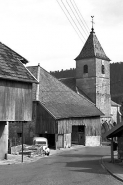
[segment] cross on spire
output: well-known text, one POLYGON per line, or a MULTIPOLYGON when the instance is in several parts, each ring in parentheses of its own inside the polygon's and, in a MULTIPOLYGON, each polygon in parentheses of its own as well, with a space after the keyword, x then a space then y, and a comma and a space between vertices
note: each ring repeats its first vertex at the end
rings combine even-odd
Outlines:
POLYGON ((94 27, 93 29, 94 21, 93 20, 94 16, 91 16, 92 20, 91 23, 92 21, 92 30, 91 28, 92 32, 94 32, 94 27))

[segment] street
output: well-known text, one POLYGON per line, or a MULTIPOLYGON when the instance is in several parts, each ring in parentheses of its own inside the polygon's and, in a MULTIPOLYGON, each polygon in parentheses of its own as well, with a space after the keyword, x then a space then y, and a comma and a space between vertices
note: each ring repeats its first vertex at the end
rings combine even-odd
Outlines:
POLYGON ((43 158, 35 162, 31 163, 16 164, 0 166, 0 185, 73 185, 108 185, 121 185, 122 183, 110 175, 101 165, 101 157, 110 154, 110 148, 108 147, 83 147, 79 149, 68 150, 70 151, 64 151, 56 155, 51 156, 43 158))

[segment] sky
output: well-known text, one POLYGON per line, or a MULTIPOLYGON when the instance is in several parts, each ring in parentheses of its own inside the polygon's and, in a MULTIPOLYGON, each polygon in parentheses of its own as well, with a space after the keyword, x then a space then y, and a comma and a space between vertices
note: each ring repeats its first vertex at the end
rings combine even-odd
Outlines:
POLYGON ((123 60, 123 0, 0 0, 0 42, 1 42, 9 47, 28 60, 29 62, 26 66, 34 66, 40 64, 40 66, 49 71, 65 70, 66 69, 75 68, 75 58, 77 57, 85 43, 88 37, 92 27, 91 16, 94 16, 94 27, 95 33, 104 50, 106 54, 111 60, 111 62, 122 62, 123 60), (73 9, 77 6, 78 9, 73 9), (76 15, 77 19, 75 18, 74 14, 76 15))

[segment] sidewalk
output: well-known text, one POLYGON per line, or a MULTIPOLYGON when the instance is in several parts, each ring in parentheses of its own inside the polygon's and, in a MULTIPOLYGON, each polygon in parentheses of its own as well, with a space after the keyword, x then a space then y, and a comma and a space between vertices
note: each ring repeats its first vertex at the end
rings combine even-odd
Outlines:
MULTIPOLYGON (((8 154, 7 156, 7 160, 0 160, 0 165, 6 165, 17 164, 22 163, 22 155, 16 155, 8 154)), ((65 148, 65 149, 63 148, 55 150, 51 149, 50 150, 50 156, 55 155, 62 152, 71 150, 80 148, 81 147, 85 147, 81 145, 75 145, 70 148, 65 148)), ((27 163, 34 162, 42 158, 46 157, 48 156, 36 155, 29 157, 25 155, 23 155, 23 163, 27 163)))
POLYGON ((103 157, 102 160, 102 164, 110 174, 119 180, 123 182, 123 162, 120 162, 115 156, 115 162, 113 163, 111 163, 111 157, 109 156, 105 156, 107 157, 103 157))

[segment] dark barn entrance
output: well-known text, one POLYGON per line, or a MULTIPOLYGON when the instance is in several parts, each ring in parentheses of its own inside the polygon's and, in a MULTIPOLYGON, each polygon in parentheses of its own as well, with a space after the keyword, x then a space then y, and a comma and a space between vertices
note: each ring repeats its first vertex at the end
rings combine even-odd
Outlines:
POLYGON ((72 144, 86 145, 85 144, 85 126, 83 125, 79 125, 81 126, 72 126, 72 144))
POLYGON ((44 137, 48 139, 48 144, 49 148, 55 148, 55 134, 39 134, 39 137, 44 137))

